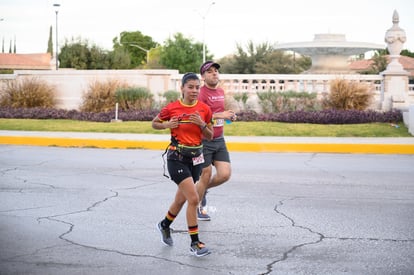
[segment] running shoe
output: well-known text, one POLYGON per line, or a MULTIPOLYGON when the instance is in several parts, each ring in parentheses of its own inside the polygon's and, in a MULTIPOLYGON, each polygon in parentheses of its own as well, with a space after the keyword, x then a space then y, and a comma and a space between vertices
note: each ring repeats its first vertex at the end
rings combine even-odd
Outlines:
POLYGON ((157 225, 157 228, 161 234, 161 242, 166 245, 169 246, 173 246, 173 240, 171 236, 171 229, 169 228, 163 228, 161 224, 161 222, 160 221, 157 225))
POLYGON ((191 253, 197 257, 200 257, 205 256, 211 253, 205 246, 205 244, 199 241, 191 243, 190 252, 191 253))
POLYGON ((210 221, 211 219, 209 215, 207 213, 206 209, 200 206, 201 207, 197 207, 197 216, 198 220, 203 221, 210 221))

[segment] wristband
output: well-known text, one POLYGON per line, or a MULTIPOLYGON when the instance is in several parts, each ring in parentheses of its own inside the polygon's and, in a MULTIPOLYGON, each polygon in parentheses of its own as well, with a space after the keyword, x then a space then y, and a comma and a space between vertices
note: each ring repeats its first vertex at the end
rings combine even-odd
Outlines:
POLYGON ((203 131, 207 128, 207 122, 203 127, 200 127, 202 132, 203 131))

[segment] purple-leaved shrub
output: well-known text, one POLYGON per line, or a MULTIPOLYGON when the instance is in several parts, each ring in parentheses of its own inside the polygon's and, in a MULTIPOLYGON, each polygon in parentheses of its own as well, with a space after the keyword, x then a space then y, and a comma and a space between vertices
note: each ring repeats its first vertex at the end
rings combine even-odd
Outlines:
MULTIPOLYGON (((389 123, 397 123, 402 122, 402 113, 397 110, 382 112, 370 110, 365 111, 351 110, 332 110, 310 111, 295 111, 276 113, 260 114, 250 110, 237 113, 237 121, 268 121, 294 123, 332 124, 352 124, 380 122, 389 123)), ((101 112, 97 113, 91 112, 83 112, 75 110, 70 110, 47 108, 20 108, 0 107, 0 118, 14 118, 37 119, 66 119, 86 121, 108 122, 115 118, 115 111, 101 112)), ((150 121, 158 114, 159 110, 146 110, 142 111, 136 110, 128 110, 118 112, 118 119, 125 121, 150 121)))

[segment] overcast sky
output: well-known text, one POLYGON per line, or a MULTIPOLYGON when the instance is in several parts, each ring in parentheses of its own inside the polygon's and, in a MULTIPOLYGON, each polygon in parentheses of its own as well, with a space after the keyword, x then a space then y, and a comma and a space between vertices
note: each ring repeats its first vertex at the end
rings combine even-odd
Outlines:
POLYGON ((207 1, 189 0, 116 0, 0 0, 0 32, 0 37, 5 39, 5 52, 9 51, 9 42, 16 37, 17 53, 46 53, 50 26, 53 25, 53 42, 55 47, 55 26, 56 16, 53 4, 59 2, 58 24, 59 44, 63 44, 65 39, 80 37, 107 50, 112 50, 112 39, 124 31, 139 31, 161 44, 175 33, 180 32, 186 37, 202 44, 203 38, 203 21, 205 26, 205 44, 216 59, 235 52, 237 43, 244 46, 251 40, 255 44, 266 42, 270 44, 312 41, 316 33, 332 33, 345 34, 347 41, 375 43, 385 45, 384 39, 386 31, 391 28, 393 11, 397 10, 400 17, 400 27, 405 31, 407 38, 404 48, 414 52, 414 0, 356 0, 338 1, 316 0, 264 0, 246 1, 224 0, 207 1))

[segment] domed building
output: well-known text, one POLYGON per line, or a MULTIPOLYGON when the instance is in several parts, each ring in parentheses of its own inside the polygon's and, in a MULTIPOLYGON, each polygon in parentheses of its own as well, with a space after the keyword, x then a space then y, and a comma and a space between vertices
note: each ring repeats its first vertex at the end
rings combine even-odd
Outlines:
POLYGON ((382 50, 386 48, 386 45, 362 42, 347 42, 344 34, 331 34, 315 34, 314 41, 304 42, 297 42, 280 44, 275 46, 275 49, 286 51, 292 51, 302 55, 309 56, 312 60, 312 67, 305 73, 318 74, 352 73, 349 67, 349 59, 351 56, 360 55, 373 50, 382 50))

